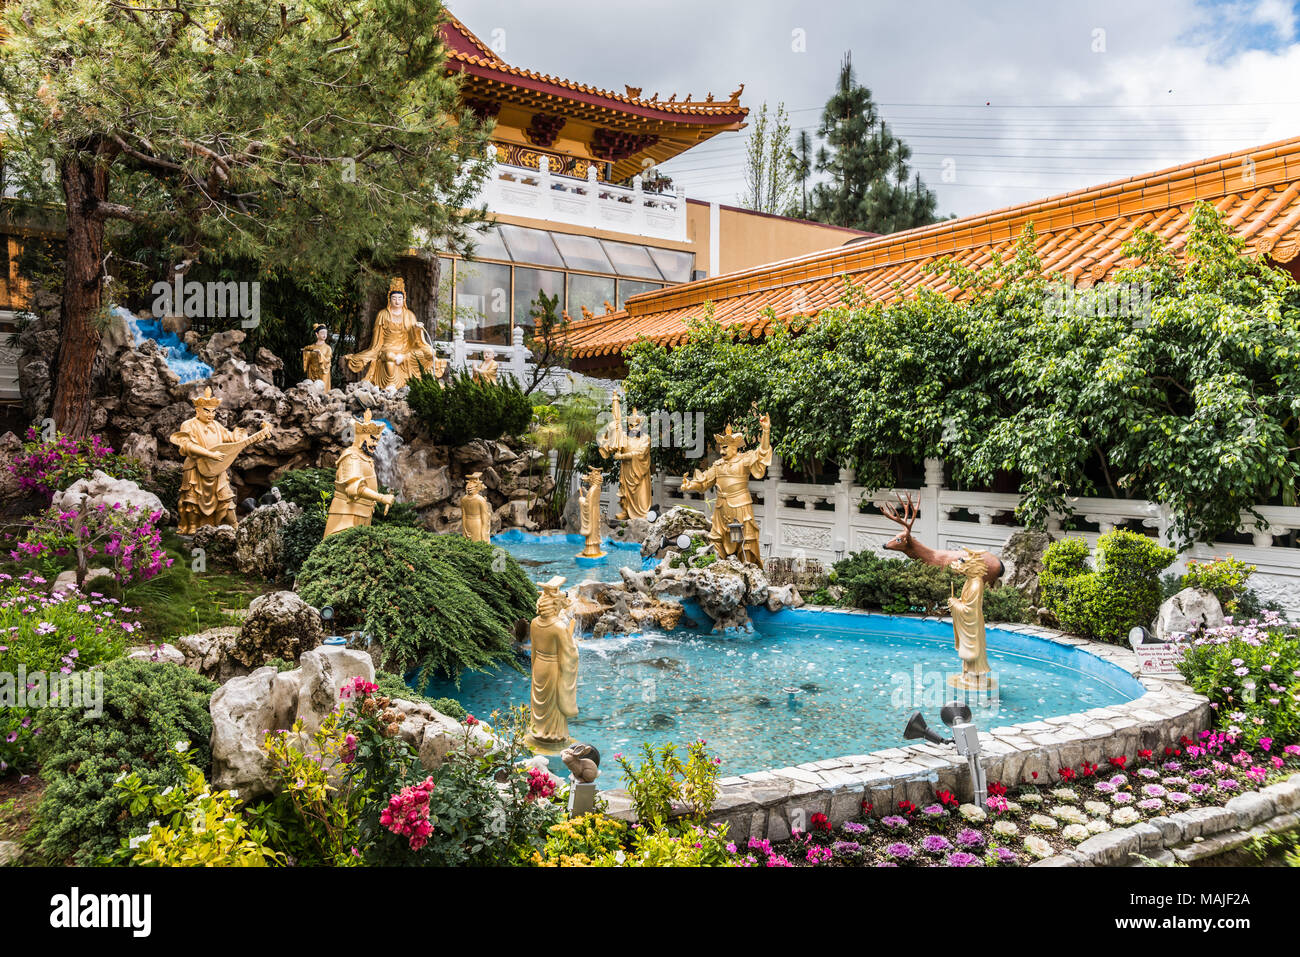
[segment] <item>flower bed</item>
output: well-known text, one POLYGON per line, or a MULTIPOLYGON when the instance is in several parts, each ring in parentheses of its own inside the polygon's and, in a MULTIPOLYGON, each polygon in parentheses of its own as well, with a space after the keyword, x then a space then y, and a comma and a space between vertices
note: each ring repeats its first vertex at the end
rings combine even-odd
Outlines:
POLYGON ((864 802, 861 817, 834 828, 824 814, 813 815, 808 828, 777 844, 752 838, 738 854, 739 862, 777 866, 1022 866, 1068 852, 1098 834, 1187 810, 1222 806, 1239 794, 1282 780, 1300 770, 1300 745, 1277 746, 1266 738, 1255 745, 1234 736, 1206 730, 1158 753, 1145 750, 1135 755, 1116 755, 1104 762, 1059 769, 1057 784, 1035 782, 1012 789, 991 782, 986 810, 960 802, 949 791, 939 791, 932 803, 920 806, 902 800, 896 808, 874 808, 864 802))

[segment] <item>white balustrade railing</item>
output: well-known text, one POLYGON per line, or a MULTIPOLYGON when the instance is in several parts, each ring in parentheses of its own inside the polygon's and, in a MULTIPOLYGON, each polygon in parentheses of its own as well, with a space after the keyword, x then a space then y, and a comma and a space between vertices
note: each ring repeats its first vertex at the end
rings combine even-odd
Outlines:
MULTIPOLYGON (((540 156, 538 170, 494 162, 478 199, 493 213, 511 215, 673 241, 687 241, 686 211, 687 207, 684 191, 679 187, 672 193, 651 193, 643 190, 641 177, 635 177, 631 188, 610 185, 597 180, 595 166, 589 168, 585 179, 550 172, 548 157, 540 156)), ((488 155, 496 156, 494 147, 488 155)))
MULTIPOLYGON (((902 530, 877 510, 879 505, 896 501, 895 494, 910 494, 918 503, 919 515, 912 529, 916 540, 938 548, 977 547, 997 552, 1020 527, 1013 523, 1018 494, 955 491, 944 487, 942 460, 926 459, 926 483, 919 488, 868 490, 857 484, 851 470, 843 470, 834 485, 786 482, 776 456, 765 480, 751 482, 755 516, 760 523, 764 557, 805 557, 831 563, 851 553, 868 549, 882 555, 895 555, 882 547, 902 530), (863 510, 860 502, 876 506, 863 510)), ((1300 529, 1300 507, 1262 506, 1257 509, 1268 527, 1243 511, 1240 532, 1252 536, 1252 543, 1199 544, 1180 553, 1170 572, 1184 572, 1188 558, 1201 560, 1229 555, 1257 567, 1250 584, 1263 598, 1279 602, 1293 618, 1300 617, 1300 549, 1278 542, 1292 530, 1300 529)), ((1161 544, 1170 545, 1172 518, 1168 508, 1145 500, 1082 498, 1070 500, 1076 516, 1098 530, 1062 533, 1062 517, 1048 522, 1054 536, 1083 536, 1094 548, 1099 535, 1119 527, 1152 530, 1161 544)), ((680 477, 661 474, 654 477, 653 498, 661 509, 683 504, 710 513, 713 493, 681 493, 680 477)), ((617 498, 615 485, 606 487, 606 500, 613 505, 617 498)))

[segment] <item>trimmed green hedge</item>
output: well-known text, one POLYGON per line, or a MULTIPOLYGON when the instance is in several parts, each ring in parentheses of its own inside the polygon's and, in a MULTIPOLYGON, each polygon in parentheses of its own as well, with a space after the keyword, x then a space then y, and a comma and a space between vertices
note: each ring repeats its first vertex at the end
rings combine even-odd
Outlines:
MULTIPOLYGON (((843 604, 864 609, 876 609, 893 614, 915 613, 946 616, 949 612, 947 599, 955 592, 959 592, 965 579, 950 570, 908 558, 885 558, 867 550, 850 555, 833 566, 831 582, 844 588, 843 604)), ((984 611, 986 620, 992 622, 1029 622, 1032 618, 1028 598, 1018 589, 1007 587, 992 587, 985 590, 984 611)))
POLYGON ((532 403, 512 377, 502 374, 497 385, 483 384, 474 380, 471 373, 463 371, 451 375, 444 386, 428 372, 410 380, 407 402, 437 444, 460 445, 472 439, 497 439, 504 435, 521 436, 530 428, 533 414, 532 403))
POLYGON ((1044 554, 1044 568, 1039 578, 1044 601, 1063 629, 1085 637, 1123 644, 1133 626, 1149 627, 1158 613, 1163 595, 1159 575, 1175 558, 1174 551, 1143 535, 1120 529, 1099 537, 1097 545, 1097 566, 1095 570, 1089 566, 1090 547, 1085 539, 1069 538, 1051 543, 1044 554))

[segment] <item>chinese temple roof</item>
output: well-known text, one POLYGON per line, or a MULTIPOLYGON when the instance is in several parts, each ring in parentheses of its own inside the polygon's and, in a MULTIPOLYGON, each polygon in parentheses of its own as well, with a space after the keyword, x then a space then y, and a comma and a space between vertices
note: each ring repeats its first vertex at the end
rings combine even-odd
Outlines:
POLYGON ((494 114, 505 104, 524 109, 543 121, 533 128, 547 130, 547 123, 573 123, 574 134, 588 139, 594 156, 614 163, 615 180, 641 172, 644 158, 660 164, 718 133, 742 128, 749 109, 738 103, 744 84, 722 101, 710 94, 702 101, 673 95, 662 100, 657 92, 646 98, 641 88, 626 86, 623 94, 509 65, 450 13, 442 31, 448 48, 448 68, 463 76, 463 96, 468 103, 494 114))
POLYGON ((946 257, 975 270, 990 264, 995 253, 1007 259, 1027 224, 1033 223, 1043 273, 1065 276, 1083 286, 1106 279, 1113 271, 1133 264, 1120 250, 1139 228, 1154 233, 1178 256, 1186 244, 1194 202, 1210 201, 1252 253, 1267 254, 1275 263, 1300 265, 1300 136, 1261 147, 1244 150, 974 216, 947 221, 868 239, 759 267, 645 293, 629 299, 624 310, 575 322, 568 338, 575 359, 619 358, 621 351, 643 337, 671 347, 688 338, 687 320, 702 317, 709 302, 717 322, 763 336, 773 320, 763 312, 770 307, 777 318, 812 314, 840 303, 846 276, 862 290, 868 300, 888 301, 925 287, 947 295, 957 292, 945 272, 926 272, 926 267, 946 257))

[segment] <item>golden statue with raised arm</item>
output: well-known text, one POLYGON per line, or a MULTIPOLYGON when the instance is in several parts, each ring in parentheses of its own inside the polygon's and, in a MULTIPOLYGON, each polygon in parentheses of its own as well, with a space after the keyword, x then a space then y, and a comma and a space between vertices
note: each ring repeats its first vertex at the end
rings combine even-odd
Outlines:
POLYGON ((772 460, 772 448, 770 444, 770 417, 765 414, 760 417, 761 434, 758 446, 743 453, 738 451, 745 441, 745 435, 733 432, 729 423, 724 434, 714 434, 721 456, 710 468, 702 472, 697 469, 692 477, 683 476, 681 487, 683 491, 705 491, 716 486, 718 492, 708 538, 721 558, 735 555, 746 564, 762 565, 759 549, 759 526, 753 514, 753 503, 749 488, 749 479, 763 479, 772 460), (740 541, 733 541, 733 525, 740 526, 737 530, 740 541))
POLYGON ((620 464, 619 488, 620 510, 615 517, 620 520, 646 518, 651 505, 652 489, 650 470, 650 436, 643 435, 645 418, 635 407, 627 417, 627 430, 623 431, 619 395, 615 393, 612 400, 613 419, 607 429, 597 440, 601 456, 607 458, 613 456, 620 464))
POLYGON ((372 421, 371 412, 367 409, 362 420, 353 420, 354 436, 351 446, 340 455, 336 468, 335 489, 330 506, 324 537, 348 528, 370 525, 375 504, 384 504, 385 515, 395 498, 391 493, 380 493, 373 460, 374 453, 385 426, 383 422, 372 421))
POLYGON ((270 434, 270 424, 251 436, 243 429, 228 430, 215 420, 215 411, 221 403, 208 386, 202 396, 194 397, 195 417, 186 420, 168 440, 178 447, 184 458, 183 470, 178 502, 178 530, 181 535, 192 535, 200 526, 237 525, 233 494, 226 471, 240 450, 270 434))
POLYGON ((380 310, 374 322, 371 347, 363 352, 344 356, 353 373, 366 369, 364 379, 381 388, 402 388, 410 378, 420 375, 426 369, 439 374, 437 357, 424 329, 413 312, 405 307, 404 280, 399 277, 392 280, 389 291, 387 308, 380 310))

